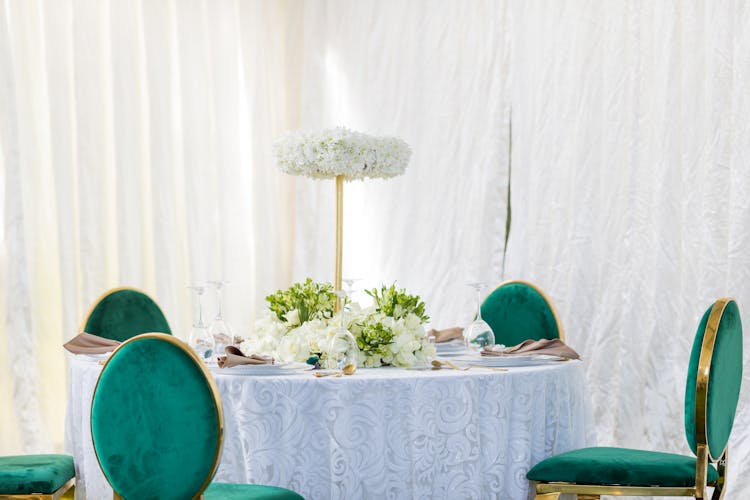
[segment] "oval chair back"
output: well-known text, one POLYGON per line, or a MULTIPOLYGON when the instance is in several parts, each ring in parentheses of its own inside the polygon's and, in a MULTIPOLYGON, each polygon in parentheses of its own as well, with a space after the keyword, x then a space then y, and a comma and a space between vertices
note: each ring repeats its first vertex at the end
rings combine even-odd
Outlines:
POLYGON ((495 342, 509 346, 516 345, 528 339, 538 340, 559 338, 564 341, 563 329, 556 311, 550 300, 542 290, 534 284, 525 281, 515 280, 502 283, 492 292, 485 299, 481 305, 481 316, 491 327, 495 335, 495 342))
POLYGON ((96 455, 104 475, 117 495, 127 500, 145 499, 178 500, 198 497, 208 486, 217 468, 223 442, 223 412, 216 385, 206 367, 186 344, 170 335, 151 333, 134 337, 120 345, 109 358, 103 368, 94 391, 91 415, 91 433, 96 455))
POLYGON ((687 377, 685 402, 685 419, 686 437, 691 448, 698 457, 698 481, 702 474, 705 485, 705 477, 699 469, 707 462, 724 461, 729 438, 732 428, 738 403, 742 376, 742 361, 743 353, 742 328, 739 309, 735 301, 730 298, 723 298, 718 300, 706 311, 701 320, 693 343, 687 377))
POLYGON ((136 335, 149 332, 158 332, 171 334, 171 329, 162 311, 158 305, 147 293, 134 288, 123 287, 110 290, 100 297, 90 310, 81 327, 81 331, 101 337, 122 342, 136 335))

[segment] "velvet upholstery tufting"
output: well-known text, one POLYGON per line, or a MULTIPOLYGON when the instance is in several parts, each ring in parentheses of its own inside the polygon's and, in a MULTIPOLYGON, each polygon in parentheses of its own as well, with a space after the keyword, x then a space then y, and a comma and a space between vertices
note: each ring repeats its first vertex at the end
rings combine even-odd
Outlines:
MULTIPOLYGON (((710 368, 706 414, 706 426, 708 445, 712 457, 719 458, 727 444, 734 420, 739 397, 742 375, 742 359, 743 353, 742 328, 739 310, 735 301, 729 301, 725 307, 717 331, 710 368)), ((685 400, 685 427, 687 440, 692 450, 696 452, 696 431, 695 426, 697 378, 701 351, 712 306, 704 314, 699 325, 692 348, 687 378, 685 400)))
MULTIPOLYGON (((706 427, 709 449, 714 459, 719 459, 728 442, 738 401, 742 374, 742 331, 739 310, 736 303, 730 299, 719 299, 702 316, 695 336, 688 368, 685 403, 685 424, 688 441, 694 453, 697 451, 696 414, 696 389, 699 378, 700 356, 711 355, 706 406, 706 427), (712 325, 716 325, 716 335, 713 349, 709 342, 704 342, 712 325)), ((696 476, 699 469, 696 457, 665 453, 619 448, 596 447, 576 450, 554 456, 535 465, 527 474, 527 479, 547 483, 561 482, 587 485, 601 485, 658 487, 696 487, 696 476)), ((708 483, 715 483, 719 478, 718 470, 709 461, 706 478, 708 483)))
POLYGON ((481 306, 481 316, 491 327, 495 335, 496 343, 508 346, 516 345, 528 339, 553 339, 561 337, 556 317, 551 305, 539 291, 529 284, 516 281, 502 284, 487 296, 481 306))
POLYGON ((292 491, 282 488, 272 486, 219 483, 212 483, 204 493, 204 500, 303 500, 303 497, 292 491))
POLYGON ((49 454, 39 455, 6 456, 0 457, 0 495, 20 495, 37 493, 42 494, 52 494, 75 476, 73 457, 67 455, 49 454))
POLYGON ((206 499, 241 499, 296 500, 303 498, 293 492, 273 486, 226 484, 208 484, 215 472, 221 452, 223 432, 223 417, 219 397, 209 372, 186 344, 170 335, 151 333, 132 338, 118 347, 105 364, 94 392, 92 405, 91 428, 95 451, 103 473, 114 490, 126 500, 188 500, 204 491, 206 499))
POLYGON ((102 372, 93 397, 91 424, 95 450, 102 469, 113 489, 127 499, 174 499, 189 498, 197 492, 212 472, 213 463, 220 443, 221 425, 215 400, 207 379, 196 361, 187 354, 184 348, 161 338, 135 338, 121 345, 111 357, 102 372))
MULTIPOLYGON (((539 463, 528 472, 527 479, 546 482, 565 482, 594 485, 647 486, 678 487, 695 485, 696 458, 674 454, 621 448, 595 447, 575 450, 557 455, 539 463)), ((710 465, 708 472, 708 482, 714 481, 719 477, 716 469, 710 465)))
POLYGON ((146 294, 138 290, 126 288, 112 290, 103 296, 94 307, 85 322, 83 329, 87 333, 122 342, 136 335, 149 332, 172 333, 169 325, 162 311, 153 299, 146 294))

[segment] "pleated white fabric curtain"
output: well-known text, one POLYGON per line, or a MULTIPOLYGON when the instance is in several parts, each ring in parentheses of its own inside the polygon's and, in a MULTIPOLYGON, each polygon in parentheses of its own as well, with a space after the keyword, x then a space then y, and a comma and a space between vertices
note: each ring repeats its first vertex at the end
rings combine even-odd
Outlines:
MULTIPOLYGON (((682 406, 689 348, 701 313, 720 295, 733 295, 750 323, 750 96, 745 90, 750 76, 750 7, 743 3, 547 1, 378 1, 310 0, 306 1, 0 2, 0 146, 5 197, 0 312, 7 314, 0 340, 0 390, 0 405, 19 412, 0 412, 0 450, 31 450, 59 442, 64 394, 62 340, 73 335, 87 306, 103 289, 121 283, 137 284, 156 294, 180 330, 189 326, 188 282, 220 275, 236 281, 230 287, 228 312, 239 329, 248 328, 265 294, 301 278, 331 279, 333 242, 333 183, 278 176, 269 154, 270 141, 282 130, 344 125, 367 132, 396 134, 409 142, 415 152, 407 174, 394 180, 346 184, 344 274, 367 286, 393 281, 424 296, 436 328, 465 323, 475 308, 465 281, 525 278, 541 284, 559 307, 569 341, 584 355, 600 443, 686 453, 682 406), (510 175, 512 217, 508 248, 504 254, 508 179, 510 175)), ((732 442, 734 457, 750 457, 750 384, 747 377, 732 442)), ((737 459, 730 466, 729 499, 750 491, 750 466, 737 459)))
POLYGON ((88 306, 106 289, 120 285, 133 285, 157 296, 177 335, 186 336, 191 320, 190 282, 229 278, 225 311, 231 321, 246 328, 269 290, 291 280, 293 180, 278 173, 269 154, 273 136, 291 127, 286 95, 286 22, 290 19, 288 2, 130 1, 25 2, 0 1, 0 141, 4 191, 2 264, 0 352, 0 453, 61 449, 66 392, 63 342, 76 334, 88 306))
MULTIPOLYGON (((505 236, 509 144, 510 49, 507 7, 503 2, 477 1, 469 8, 462 2, 443 2, 437 10, 434 1, 328 0, 305 3, 300 126, 311 129, 342 124, 366 132, 398 135, 410 144, 414 153, 405 175, 393 179, 345 183, 343 277, 359 278, 358 289, 393 283, 425 298, 433 326, 444 327, 468 322, 477 303, 466 283, 479 280, 500 282, 505 236)), ((334 241, 334 182, 301 179, 297 181, 296 235, 294 277, 332 280, 334 241)), ((368 297, 359 292, 356 300, 367 301, 368 297)))
POLYGON ((535 280, 547 290, 559 307, 570 343, 580 351, 585 360, 599 443, 690 454, 684 435, 683 404, 690 348, 701 316, 717 297, 735 296, 745 320, 745 379, 731 441, 727 499, 750 495, 750 291, 750 31, 750 7, 747 3, 673 2, 519 2, 513 4, 513 140, 511 204, 512 214, 506 273, 535 280))

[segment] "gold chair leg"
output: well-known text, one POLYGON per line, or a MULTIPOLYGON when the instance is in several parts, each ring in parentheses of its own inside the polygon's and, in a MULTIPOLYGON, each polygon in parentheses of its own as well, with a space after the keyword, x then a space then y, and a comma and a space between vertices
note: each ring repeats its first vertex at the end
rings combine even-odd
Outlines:
POLYGON ((74 485, 64 493, 60 498, 60 500, 74 500, 75 496, 75 485, 74 485))
POLYGON ((577 498, 579 500, 600 500, 600 495, 599 495, 577 494, 577 498))
POLYGON ((723 500, 725 492, 725 486, 727 470, 728 449, 726 449, 724 453, 717 463, 717 469, 719 476, 713 491, 712 500, 723 500))
POLYGON ((547 493, 545 494, 536 494, 535 496, 535 500, 556 500, 560 497, 560 493, 547 493))

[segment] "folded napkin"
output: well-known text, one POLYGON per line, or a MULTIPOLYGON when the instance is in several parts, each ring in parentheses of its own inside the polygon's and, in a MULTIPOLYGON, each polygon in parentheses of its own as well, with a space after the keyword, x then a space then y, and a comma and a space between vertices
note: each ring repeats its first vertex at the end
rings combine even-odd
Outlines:
POLYGON ((269 356, 254 354, 247 356, 243 355, 241 351, 237 347, 231 346, 227 346, 225 349, 225 356, 218 356, 218 364, 220 368, 229 368, 242 365, 255 365, 274 364, 274 359, 269 356))
POLYGON ((488 346, 483 349, 481 353, 484 356, 506 356, 535 354, 556 356, 568 359, 580 359, 580 355, 559 339, 549 339, 533 340, 529 339, 515 346, 509 347, 499 346, 488 346))
POLYGON ((104 354, 113 351, 116 347, 120 345, 120 342, 83 332, 79 334, 63 345, 65 349, 74 354, 104 354))
POLYGON ((463 332, 463 328, 459 327, 447 328, 449 329, 438 330, 432 329, 428 331, 427 336, 435 336, 435 342, 438 343, 448 342, 449 341, 462 338, 463 332))

